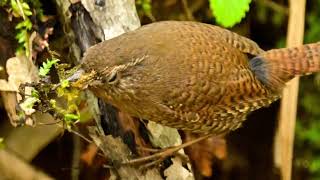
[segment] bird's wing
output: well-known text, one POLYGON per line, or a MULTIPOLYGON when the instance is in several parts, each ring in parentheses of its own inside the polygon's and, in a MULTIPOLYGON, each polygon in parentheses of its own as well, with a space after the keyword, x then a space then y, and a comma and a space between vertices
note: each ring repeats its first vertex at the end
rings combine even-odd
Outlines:
POLYGON ((209 39, 213 39, 217 41, 228 43, 228 44, 244 53, 247 53, 252 55, 256 55, 260 54, 264 52, 264 50, 259 47, 258 44, 251 40, 245 37, 226 29, 214 25, 197 22, 183 21, 166 21, 164 22, 160 22, 160 27, 162 23, 162 25, 167 28, 169 27, 174 29, 177 31, 181 31, 178 33, 187 34, 194 37, 200 36, 198 35, 201 34, 207 35, 208 39, 204 39, 204 41, 208 41, 209 39), (165 24, 167 23, 168 25, 165 24))
POLYGON ((217 38, 229 44, 233 47, 239 50, 244 53, 247 53, 252 55, 256 55, 260 54, 264 52, 258 45, 258 44, 251 40, 245 37, 233 32, 223 28, 216 26, 204 24, 206 26, 207 26, 213 30, 217 38))

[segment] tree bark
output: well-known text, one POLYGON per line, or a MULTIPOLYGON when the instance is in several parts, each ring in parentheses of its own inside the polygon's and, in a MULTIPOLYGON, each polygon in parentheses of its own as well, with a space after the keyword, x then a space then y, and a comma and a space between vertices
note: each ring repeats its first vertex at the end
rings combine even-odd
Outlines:
MULTIPOLYGON (((82 0, 73 4, 62 0, 56 0, 61 17, 61 21, 68 31, 67 33, 77 43, 72 43, 72 49, 74 57, 78 57, 99 40, 107 40, 122 34, 126 32, 134 30, 140 27, 140 21, 135 8, 135 0, 102 0, 98 1, 90 0, 82 0)), ((139 130, 135 127, 138 121, 114 107, 99 100, 99 107, 98 118, 96 118, 97 128, 90 128, 91 136, 96 144, 103 152, 110 162, 122 162, 132 158, 132 154, 136 151, 135 144, 144 145, 143 139, 140 135, 139 130), (122 142, 129 142, 130 149, 122 142), (114 137, 122 136, 122 140, 114 137)), ((181 144, 181 139, 177 130, 170 128, 152 124, 146 125, 150 132, 149 137, 154 146, 159 147, 166 147, 181 144), (164 141, 169 143, 162 144, 164 141), (159 127, 161 130, 159 134, 159 127)), ((132 167, 115 163, 116 168, 111 168, 111 172, 113 178, 128 179, 161 179, 160 171, 158 167, 149 169, 145 171, 141 171, 138 167, 132 167)), ((193 179, 192 173, 187 169, 183 167, 181 162, 177 162, 166 170, 169 172, 175 172, 176 174, 163 173, 168 177, 175 179, 181 177, 186 177, 184 179, 193 179)))

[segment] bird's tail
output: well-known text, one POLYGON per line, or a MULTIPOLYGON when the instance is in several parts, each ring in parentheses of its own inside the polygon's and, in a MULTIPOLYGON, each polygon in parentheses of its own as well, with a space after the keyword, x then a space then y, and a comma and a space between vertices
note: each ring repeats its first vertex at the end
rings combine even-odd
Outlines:
POLYGON ((257 56, 250 60, 251 69, 259 80, 267 86, 273 90, 281 90, 287 82, 296 76, 309 74, 320 71, 320 42, 315 43, 303 45, 298 47, 277 49, 270 50, 263 53, 257 56))

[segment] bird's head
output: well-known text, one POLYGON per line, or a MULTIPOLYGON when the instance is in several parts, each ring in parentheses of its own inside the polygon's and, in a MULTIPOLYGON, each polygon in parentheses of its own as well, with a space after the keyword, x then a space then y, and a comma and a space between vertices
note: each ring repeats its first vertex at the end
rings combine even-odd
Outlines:
POLYGON ((87 87, 95 92, 99 96, 103 96, 112 101, 123 100, 119 98, 122 98, 131 95, 135 92, 137 87, 142 78, 146 76, 143 66, 148 57, 149 56, 142 52, 138 52, 136 48, 123 48, 123 46, 119 46, 122 41, 121 37, 107 41, 103 42, 91 47, 87 50, 82 60, 81 70, 82 69, 80 78, 74 84, 74 86, 82 88, 82 89, 87 87))

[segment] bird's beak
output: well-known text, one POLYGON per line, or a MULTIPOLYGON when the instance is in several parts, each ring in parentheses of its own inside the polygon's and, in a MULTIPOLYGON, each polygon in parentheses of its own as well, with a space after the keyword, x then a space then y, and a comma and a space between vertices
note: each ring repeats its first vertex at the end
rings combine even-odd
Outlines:
MULTIPOLYGON (((66 79, 68 81, 73 84, 77 83, 77 81, 81 80, 82 75, 86 73, 85 72, 84 70, 80 68, 80 70, 79 68, 76 72, 66 79)), ((54 86, 53 89, 54 90, 61 86, 61 82, 60 82, 54 86)))
MULTIPOLYGON (((96 71, 86 72, 81 68, 75 72, 75 73, 66 79, 70 82, 71 82, 71 86, 77 88, 81 89, 85 89, 90 85, 98 84, 97 83, 96 81, 97 75, 96 71)), ((101 81, 99 81, 97 82, 101 84, 101 81)))

